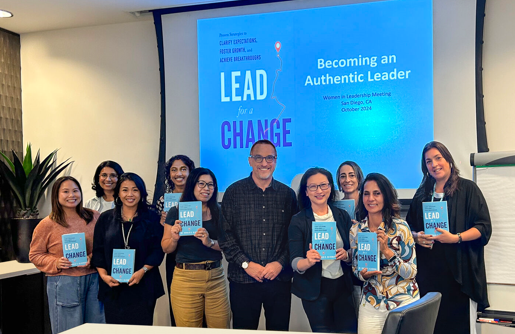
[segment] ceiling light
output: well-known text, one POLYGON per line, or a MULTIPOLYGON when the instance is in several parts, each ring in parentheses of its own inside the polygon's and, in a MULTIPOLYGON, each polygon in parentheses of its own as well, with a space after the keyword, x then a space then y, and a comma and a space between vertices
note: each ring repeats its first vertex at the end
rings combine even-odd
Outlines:
POLYGON ((1 10, 0 8, 0 18, 9 18, 13 16, 14 15, 10 12, 5 10, 1 10))

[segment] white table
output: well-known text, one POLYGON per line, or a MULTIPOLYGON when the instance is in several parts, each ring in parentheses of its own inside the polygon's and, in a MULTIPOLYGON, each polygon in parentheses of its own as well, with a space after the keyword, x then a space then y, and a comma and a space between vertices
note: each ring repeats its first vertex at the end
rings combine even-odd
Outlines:
MULTIPOLYGON (((62 333, 71 334, 135 334, 147 333, 152 334, 169 334, 171 333, 192 334, 255 334, 263 331, 249 330, 237 330, 233 329, 229 330, 225 329, 201 328, 168 327, 156 326, 146 326, 124 325, 96 324, 85 324, 64 332, 62 333)), ((288 332, 291 334, 304 334, 306 333, 294 332, 288 332)), ((272 331, 268 331, 266 332, 275 333, 272 331)), ((277 333, 285 333, 283 332, 274 332, 277 333)))
POLYGON ((36 274, 41 272, 31 263, 20 263, 14 260, 12 261, 4 262, 0 262, 0 279, 4 279, 18 276, 36 274))

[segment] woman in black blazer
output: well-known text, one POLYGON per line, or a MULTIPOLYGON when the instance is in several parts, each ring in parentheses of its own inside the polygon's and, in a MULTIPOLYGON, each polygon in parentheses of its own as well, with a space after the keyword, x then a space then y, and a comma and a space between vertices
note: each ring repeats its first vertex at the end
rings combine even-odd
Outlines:
POLYGON ((352 299, 351 258, 349 251, 349 231, 352 223, 348 213, 331 205, 335 198, 335 192, 333 178, 330 172, 322 168, 309 168, 301 179, 298 194, 298 200, 301 211, 292 218, 288 233, 289 239, 290 259, 294 273, 292 293, 302 299, 303 306, 313 332, 323 332, 356 333, 357 322, 352 299), (322 260, 318 251, 312 249, 312 225, 314 221, 321 222, 336 222, 337 229, 336 246, 336 260, 322 260))

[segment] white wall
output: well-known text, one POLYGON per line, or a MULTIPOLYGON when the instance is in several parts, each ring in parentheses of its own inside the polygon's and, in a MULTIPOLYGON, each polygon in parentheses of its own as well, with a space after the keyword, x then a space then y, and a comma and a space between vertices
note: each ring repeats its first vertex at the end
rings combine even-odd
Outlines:
MULTIPOLYGON (((483 63, 484 103, 488 143, 491 152, 515 150, 515 103, 514 99, 515 87, 515 32, 515 0, 487 0, 485 21, 483 53, 483 63)), ((515 297, 515 286, 489 284, 488 288, 490 305, 492 310, 503 310, 515 312, 515 308, 512 302, 515 297)), ((494 230, 496 221, 492 221, 494 230)))
POLYGON ((483 52, 483 59, 484 101, 487 135, 490 152, 515 150, 515 133, 513 129, 515 125, 515 37, 515 0, 487 0, 486 9, 483 52))
MULTIPOLYGON (((114 160, 121 164, 125 171, 135 172, 143 178, 151 195, 155 182, 157 166, 160 112, 160 91, 158 57, 154 25, 152 20, 139 22, 25 34, 21 36, 23 128, 25 142, 31 142, 34 148, 40 148, 44 155, 59 147, 58 161, 71 157, 74 163, 69 174, 77 178, 82 185, 85 199, 93 198, 94 192, 91 188, 93 174, 98 164, 105 160, 114 160)), ((156 324, 169 325, 168 300, 163 296, 158 302, 158 310, 155 317, 156 324)), ((41 216, 47 215, 51 209, 48 201, 41 204, 41 216)))
MULTIPOLYGON (((58 160, 71 157, 74 162, 71 174, 82 184, 85 200, 95 195, 91 187, 94 170, 102 160, 114 160, 121 164, 125 171, 132 171, 141 175, 151 191, 155 182, 157 162, 160 113, 160 95, 158 57, 153 21, 139 22, 25 34, 21 36, 23 128, 25 142, 31 142, 35 148, 41 148, 44 155, 59 147, 58 160)), ((43 209, 43 214, 48 214, 48 209, 43 209)))

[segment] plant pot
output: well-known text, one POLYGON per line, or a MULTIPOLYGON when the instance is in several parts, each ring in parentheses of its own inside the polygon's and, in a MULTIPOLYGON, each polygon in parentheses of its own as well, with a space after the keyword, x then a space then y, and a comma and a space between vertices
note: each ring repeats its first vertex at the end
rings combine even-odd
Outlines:
POLYGON ((29 258, 30 244, 32 240, 32 235, 34 230, 37 225, 41 220, 40 218, 34 219, 27 219, 13 218, 10 222, 12 235, 13 247, 16 258, 17 261, 21 263, 30 263, 29 258))

